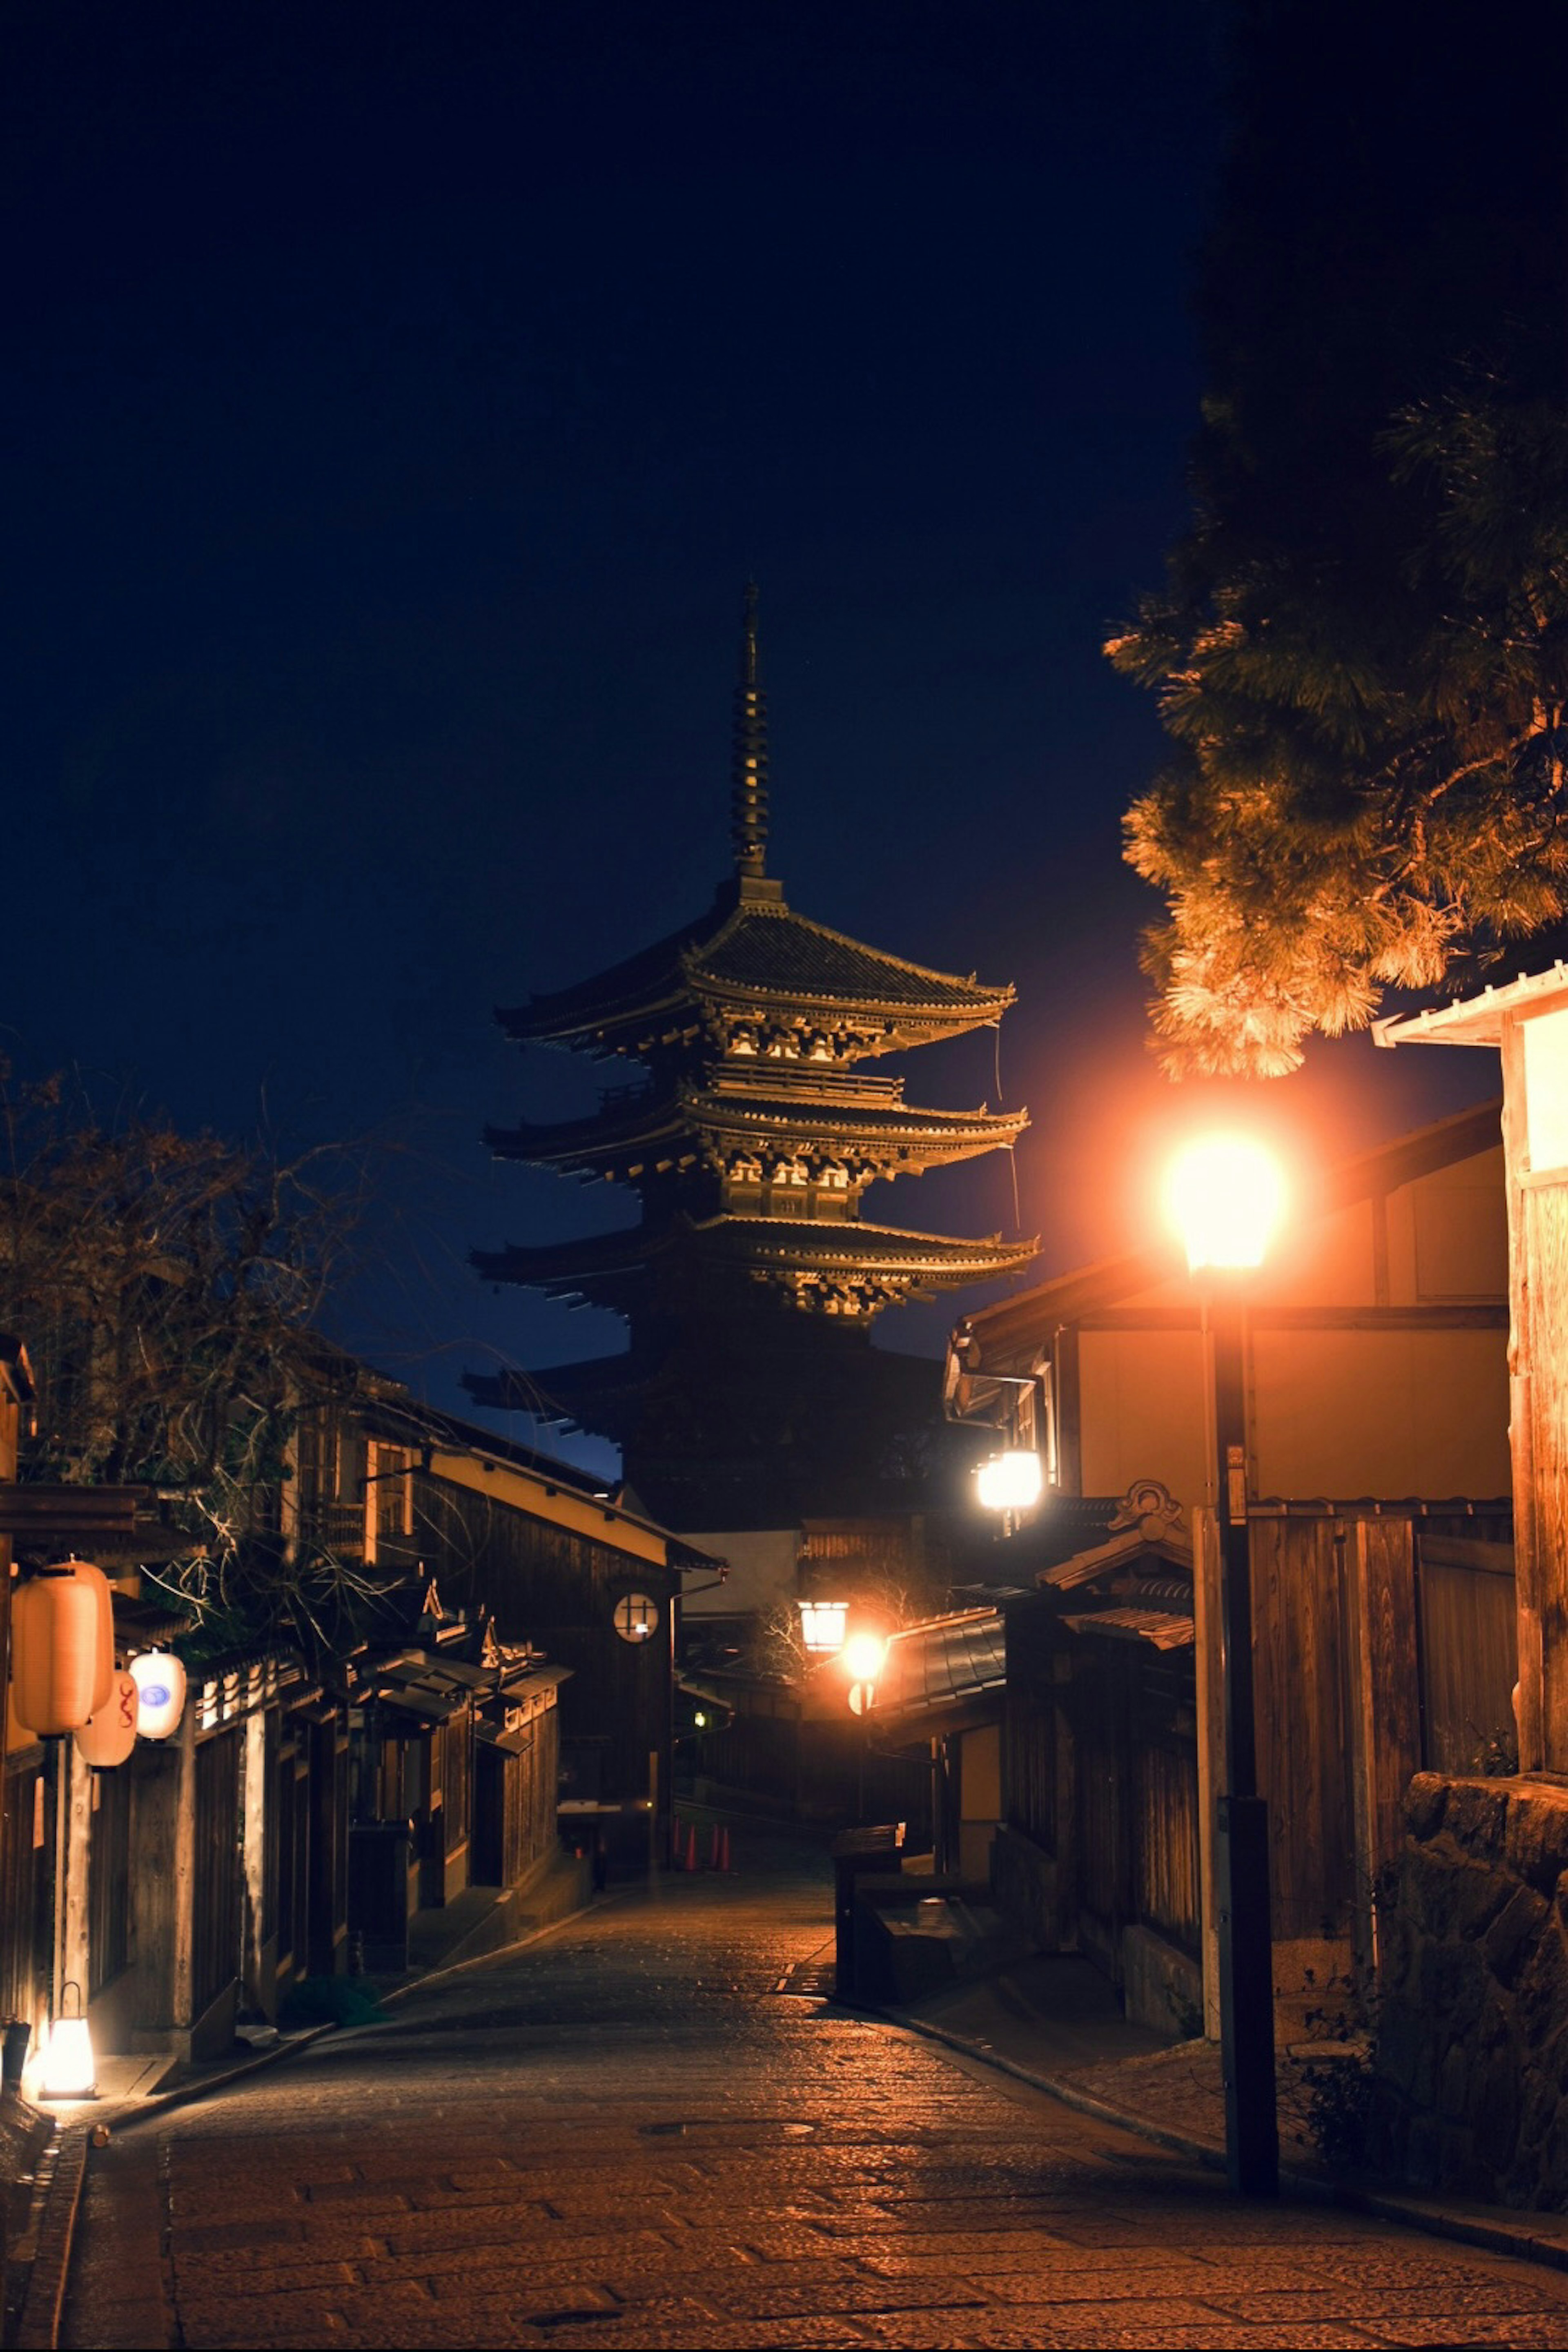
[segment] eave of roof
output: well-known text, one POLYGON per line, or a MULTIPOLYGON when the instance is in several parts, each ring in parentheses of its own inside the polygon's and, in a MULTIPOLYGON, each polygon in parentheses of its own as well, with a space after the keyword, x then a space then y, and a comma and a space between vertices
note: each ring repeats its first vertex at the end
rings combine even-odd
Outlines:
POLYGON ((940 971, 875 949, 795 913, 778 896, 730 884, 721 888, 710 910, 624 961, 566 990, 535 995, 523 1008, 498 1008, 496 1017, 509 1035, 519 1041, 570 1043, 707 998, 726 1003, 755 1000, 770 1007, 848 1008, 880 1017, 890 1015, 942 1026, 972 1025, 1000 1016, 1015 1001, 1016 990, 940 971))
POLYGON ((976 1152, 1010 1144, 1028 1124, 1027 1112, 992 1112, 984 1107, 972 1110, 926 1110, 900 1103, 795 1101, 782 1089, 776 1097, 695 1091, 614 1114, 554 1124, 485 1129, 485 1144, 497 1156, 534 1164, 598 1162, 665 1143, 698 1145, 707 1137, 729 1134, 760 1145, 771 1139, 827 1139, 849 1148, 860 1144, 870 1151, 893 1142, 909 1150, 976 1152))
POLYGON ((1382 1048, 1414 1043, 1488 1047, 1500 1046, 1504 1019, 1510 1014, 1535 1014, 1568 1002, 1568 964, 1560 960, 1551 969, 1537 974, 1521 974, 1511 983, 1488 987, 1475 996, 1414 1014, 1388 1016, 1373 1024, 1373 1042, 1382 1048))

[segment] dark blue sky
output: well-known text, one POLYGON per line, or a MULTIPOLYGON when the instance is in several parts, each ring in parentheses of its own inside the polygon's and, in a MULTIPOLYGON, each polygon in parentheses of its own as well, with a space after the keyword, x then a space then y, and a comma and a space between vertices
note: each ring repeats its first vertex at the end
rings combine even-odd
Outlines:
MULTIPOLYGON (((624 1207, 484 1160, 480 1125, 584 1099, 585 1084, 556 1061, 527 1074, 494 1036, 489 1009, 608 962, 705 903, 727 860, 728 723, 741 582, 757 576, 773 727, 773 866, 802 911, 919 960, 1018 983, 1002 1048, 1005 1095, 1034 1111, 1018 1170, 1023 1217, 1052 1270, 1134 1238, 1152 1140, 1194 1105, 1160 1081, 1144 1050, 1135 932, 1155 908, 1119 864, 1119 815, 1160 757, 1153 715, 1098 655, 1184 521, 1183 459, 1198 398, 1186 294, 1219 140, 1217 42, 1201 6, 869 0, 252 7, 41 5, 12 11, 0 143, 10 236, 5 749, 12 924, 5 1023, 25 1072, 68 1062, 136 1086, 184 1124, 251 1129, 262 1100, 286 1140, 379 1133, 396 1147, 347 1336, 451 1402, 458 1370, 507 1350, 543 1363, 615 1344, 612 1322, 479 1289, 465 1249, 625 1218, 624 1207)), ((1331 1154, 1492 1089, 1487 1057, 1380 1055, 1327 1046, 1268 1105, 1331 1154)), ((1013 1225, 1009 1171, 987 1163, 872 1202, 873 1216, 971 1231, 1013 1225)), ((958 1102, 996 1094, 989 1036, 923 1056, 910 1092, 958 1102)), ((952 1314, 951 1300, 886 1322, 884 1340, 929 1349, 952 1314)))

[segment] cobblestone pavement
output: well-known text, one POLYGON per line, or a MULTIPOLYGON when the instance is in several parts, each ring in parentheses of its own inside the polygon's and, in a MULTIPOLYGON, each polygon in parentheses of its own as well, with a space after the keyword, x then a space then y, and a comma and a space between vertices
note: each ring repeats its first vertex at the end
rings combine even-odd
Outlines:
POLYGON ((824 1945, 831 1917, 826 1876, 810 1856, 759 1847, 736 1880, 682 1879, 616 1897, 541 1944, 415 1994, 384 2027, 335 2037, 247 2084, 125 2131, 92 2162, 62 2340, 67 2347, 968 2347, 1487 2345, 1568 2347, 1568 2274, 1417 2236, 1322 2204, 1238 2204, 1216 2177, 899 2030, 771 1992, 784 1969, 824 1945))

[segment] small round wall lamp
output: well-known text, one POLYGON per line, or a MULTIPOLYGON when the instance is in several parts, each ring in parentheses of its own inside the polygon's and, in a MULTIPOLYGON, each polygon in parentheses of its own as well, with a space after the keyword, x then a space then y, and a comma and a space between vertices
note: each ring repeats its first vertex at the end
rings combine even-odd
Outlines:
POLYGON ((648 1595, 639 1592, 624 1594, 616 1602, 613 1613, 614 1629, 621 1638, 630 1643, 639 1644, 649 1641, 658 1630, 659 1620, 658 1605, 648 1595))

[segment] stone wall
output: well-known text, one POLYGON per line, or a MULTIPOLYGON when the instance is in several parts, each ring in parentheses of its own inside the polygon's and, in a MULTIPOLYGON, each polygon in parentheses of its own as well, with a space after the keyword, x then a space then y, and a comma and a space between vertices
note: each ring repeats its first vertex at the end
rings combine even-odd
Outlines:
POLYGON ((1366 2157, 1372 2167, 1421 2188, 1437 2188, 1521 2207, 1568 2209, 1568 1788, 1534 1780, 1452 1780, 1423 1773, 1412 1780, 1405 1801, 1406 1836, 1393 1898, 1380 1906, 1380 2007, 1366 2157))

